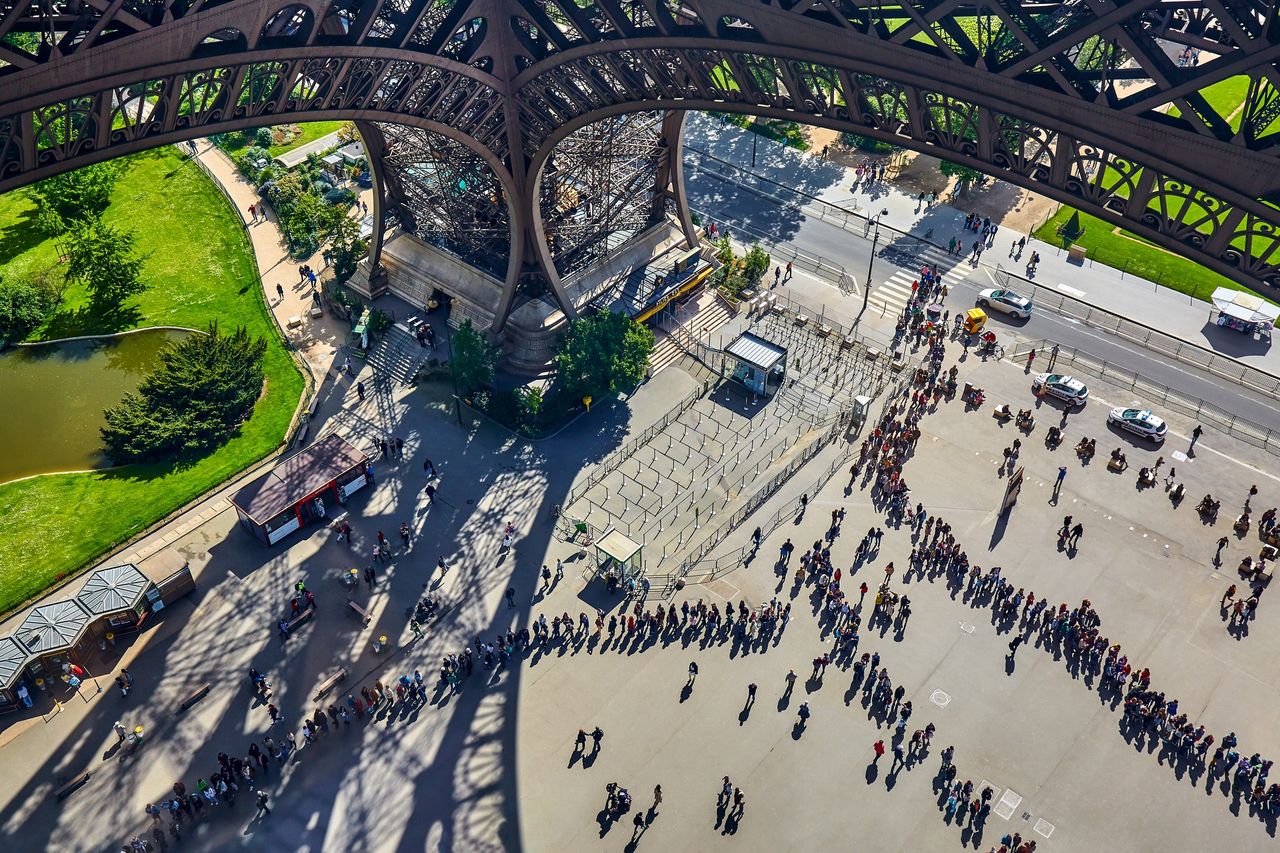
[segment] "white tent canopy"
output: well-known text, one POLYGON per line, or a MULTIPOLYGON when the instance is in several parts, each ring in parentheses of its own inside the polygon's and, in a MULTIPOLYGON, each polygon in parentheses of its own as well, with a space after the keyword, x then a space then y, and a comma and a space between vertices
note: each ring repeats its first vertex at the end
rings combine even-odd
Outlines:
POLYGON ((1225 315, 1248 323, 1273 324, 1280 318, 1280 306, 1270 303, 1255 295, 1226 288, 1217 288, 1213 294, 1212 299, 1214 306, 1225 315))

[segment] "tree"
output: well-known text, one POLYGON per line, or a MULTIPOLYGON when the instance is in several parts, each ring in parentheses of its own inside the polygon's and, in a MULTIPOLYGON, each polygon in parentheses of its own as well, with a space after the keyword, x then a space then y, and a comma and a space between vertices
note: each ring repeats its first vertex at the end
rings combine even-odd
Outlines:
POLYGON ((111 194, 122 168, 120 161, 109 161, 103 163, 87 166, 46 179, 33 185, 30 189, 39 206, 48 207, 68 222, 97 217, 108 207, 111 194))
POLYGON ((972 184, 982 176, 981 172, 970 167, 945 160, 941 160, 938 167, 941 174, 948 177, 956 177, 958 182, 963 188, 972 184))
POLYGON ((244 326, 225 336, 214 322, 204 334, 197 333, 165 346, 159 353, 157 369, 141 383, 136 393, 127 394, 120 404, 107 410, 101 434, 109 456, 116 463, 150 461, 202 454, 229 440, 239 429, 241 423, 250 416, 263 387, 266 340, 250 336, 244 326))
POLYGON ((335 279, 340 282, 346 282, 355 271, 358 261, 366 253, 366 244, 360 237, 360 223, 349 215, 346 207, 339 205, 330 205, 324 211, 324 219, 322 225, 322 238, 329 243, 328 257, 333 266, 335 279))
POLYGON ((537 428, 545 401, 544 390, 538 386, 524 386, 516 390, 516 399, 522 419, 531 430, 537 428))
POLYGON ((451 368, 460 392, 465 396, 473 393, 479 389, 489 385, 493 380, 499 349, 489 343, 483 334, 475 329, 470 320, 465 319, 451 337, 451 368))
POLYGON ((559 382, 572 400, 588 396, 597 399, 620 390, 633 388, 645 375, 648 359, 654 345, 653 331, 622 314, 605 312, 571 322, 555 358, 559 382))
POLYGON ((756 285, 769 269, 771 262, 770 255, 757 243, 753 242, 749 250, 743 259, 743 275, 752 286, 756 285))
POLYGON ((254 144, 258 147, 265 149, 269 149, 274 143, 272 129, 268 127, 258 127, 254 134, 254 144))
POLYGON ((67 278, 83 282, 90 294, 90 304, 95 311, 106 314, 118 311, 127 299, 145 289, 146 285, 141 280, 140 275, 147 256, 135 255, 136 236, 131 232, 114 229, 97 218, 75 222, 68 236, 67 278))
POLYGON ((38 283, 24 280, 6 281, 0 278, 0 342, 21 340, 44 320, 52 306, 51 294, 38 283))

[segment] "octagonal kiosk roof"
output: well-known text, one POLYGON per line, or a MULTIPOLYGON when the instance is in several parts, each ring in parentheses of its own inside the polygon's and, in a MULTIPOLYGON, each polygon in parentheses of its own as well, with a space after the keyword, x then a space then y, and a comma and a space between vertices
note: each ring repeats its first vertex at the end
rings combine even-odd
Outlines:
POLYGON ((91 614, 74 599, 44 605, 34 609, 21 624, 14 637, 33 654, 40 654, 67 649, 74 645, 91 619, 91 614))
POLYGON ((136 567, 130 563, 95 571, 75 598, 92 616, 100 616, 134 608, 143 598, 151 581, 136 567))
POLYGON ((0 641, 0 689, 9 689, 19 673, 31 656, 21 644, 11 637, 2 637, 0 641))

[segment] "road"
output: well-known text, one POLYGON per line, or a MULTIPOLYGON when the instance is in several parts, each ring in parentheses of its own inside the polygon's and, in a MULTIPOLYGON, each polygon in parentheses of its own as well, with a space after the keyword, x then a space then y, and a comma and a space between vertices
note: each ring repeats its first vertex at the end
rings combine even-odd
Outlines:
MULTIPOLYGON (((687 167, 688 194, 691 206, 744 236, 751 232, 763 234, 848 271, 862 288, 865 283, 872 244, 870 238, 805 214, 799 195, 789 204, 786 190, 770 185, 771 198, 710 172, 687 167)), ((1167 360, 1148 350, 1044 309, 1023 322, 993 314, 990 327, 1003 337, 1011 336, 1024 340, 1045 339, 1079 349, 1189 397, 1201 399, 1230 413, 1269 428, 1280 428, 1280 415, 1273 400, 1190 366, 1167 360)), ((995 286, 994 264, 971 265, 965 258, 946 259, 934 251, 925 257, 940 264, 950 290, 945 306, 953 312, 973 307, 978 290, 995 286)), ((883 256, 883 240, 872 268, 869 316, 879 316, 882 308, 890 318, 896 313, 894 292, 900 293, 899 306, 906 298, 900 283, 913 278, 918 265, 905 266, 883 256)), ((998 245, 988 253, 1005 259, 998 245)))

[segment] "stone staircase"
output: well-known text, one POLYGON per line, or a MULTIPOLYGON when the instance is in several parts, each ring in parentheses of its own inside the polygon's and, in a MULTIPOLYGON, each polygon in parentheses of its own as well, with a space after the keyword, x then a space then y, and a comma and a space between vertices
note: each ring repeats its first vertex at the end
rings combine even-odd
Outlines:
POLYGON ((393 324, 368 354, 368 363, 379 380, 405 385, 413 384, 420 370, 435 354, 431 348, 421 346, 415 336, 417 329, 426 322, 421 317, 411 316, 393 324))
POLYGON ((682 335, 670 333, 669 328, 678 322, 686 333, 705 340, 708 334, 726 324, 734 315, 733 309, 713 293, 709 292, 701 297, 696 305, 679 312, 674 318, 666 317, 660 323, 659 339, 650 357, 651 373, 655 375, 663 369, 679 361, 685 353, 685 348, 680 341, 682 335))

